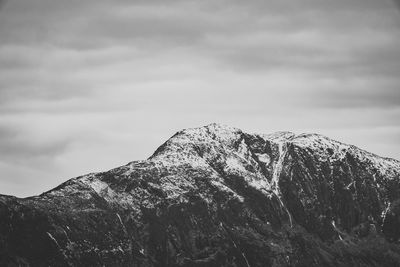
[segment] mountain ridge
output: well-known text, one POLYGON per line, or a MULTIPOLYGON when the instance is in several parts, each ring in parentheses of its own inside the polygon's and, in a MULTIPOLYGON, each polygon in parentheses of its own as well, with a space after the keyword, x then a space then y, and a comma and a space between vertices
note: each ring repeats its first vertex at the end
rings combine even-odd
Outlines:
POLYGON ((99 266, 221 266, 383 266, 397 266, 400 262, 400 249, 397 243, 400 237, 400 166, 400 161, 380 157, 351 145, 344 144, 319 134, 296 134, 289 132, 279 132, 271 134, 249 134, 237 128, 215 124, 179 131, 158 148, 147 160, 134 161, 108 171, 88 174, 71 179, 52 189, 37 196, 18 198, 0 195, 0 265, 40 266, 45 265, 70 266, 88 265, 99 266))

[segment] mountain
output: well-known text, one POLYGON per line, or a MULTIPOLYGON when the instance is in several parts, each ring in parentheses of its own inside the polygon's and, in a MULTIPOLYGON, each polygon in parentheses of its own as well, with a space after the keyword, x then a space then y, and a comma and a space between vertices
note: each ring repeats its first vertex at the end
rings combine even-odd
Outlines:
POLYGON ((384 158, 318 134, 296 134, 288 132, 269 134, 250 134, 231 127, 212 124, 208 126, 180 131, 159 147, 149 159, 131 162, 126 165, 104 172, 90 174, 71 179, 53 189, 38 196, 23 198, 0 195, 0 266, 252 266, 400 266, 400 161, 384 158))

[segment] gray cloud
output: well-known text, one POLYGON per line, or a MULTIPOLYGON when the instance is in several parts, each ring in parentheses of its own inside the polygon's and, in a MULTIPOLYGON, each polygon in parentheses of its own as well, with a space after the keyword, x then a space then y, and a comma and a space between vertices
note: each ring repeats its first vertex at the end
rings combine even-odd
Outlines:
POLYGON ((398 0, 393 0, 393 1, 398 8, 400 8, 400 1, 398 0))
POLYGON ((217 0, 196 1, 92 0, 84 1, 36 0, 2 1, 0 15, 0 165, 1 187, 4 193, 23 195, 39 193, 71 177, 87 172, 104 170, 132 160, 146 158, 167 138, 181 128, 194 127, 216 121, 258 132, 271 132, 277 130, 291 130, 297 132, 319 132, 362 147, 375 153, 399 158, 400 144, 395 137, 399 135, 399 100, 400 25, 398 11, 391 0, 349 0, 261 1, 217 0))
POLYGON ((386 109, 398 109, 399 107, 400 92, 398 87, 399 81, 395 81, 387 82, 383 81, 376 82, 372 79, 366 79, 364 80, 356 80, 350 83, 350 85, 344 86, 340 86, 340 84, 336 84, 326 89, 321 89, 317 94, 315 98, 315 102, 322 107, 333 108, 341 108, 386 109), (373 90, 370 88, 377 88, 373 90))
POLYGON ((2 152, 0 155, 0 161, 10 161, 18 163, 23 163, 32 160, 36 161, 43 160, 50 163, 53 157, 55 157, 63 153, 66 149, 68 145, 68 140, 47 140, 49 139, 41 140, 38 138, 32 139, 31 136, 26 134, 26 132, 21 129, 16 129, 9 126, 0 125, 0 149, 2 152))

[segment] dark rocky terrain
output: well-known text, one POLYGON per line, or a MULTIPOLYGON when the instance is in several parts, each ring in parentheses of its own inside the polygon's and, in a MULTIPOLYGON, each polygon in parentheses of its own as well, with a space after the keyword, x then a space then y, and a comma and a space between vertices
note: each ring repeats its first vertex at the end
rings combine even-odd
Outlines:
POLYGON ((208 126, 179 132, 165 143, 147 160, 133 162, 106 172, 89 174, 69 180, 55 188, 38 196, 23 198, 0 195, 0 266, 253 266, 400 266, 400 161, 380 157, 353 146, 344 144, 316 134, 297 135, 287 132, 264 135, 245 133, 238 129, 213 124, 208 126))

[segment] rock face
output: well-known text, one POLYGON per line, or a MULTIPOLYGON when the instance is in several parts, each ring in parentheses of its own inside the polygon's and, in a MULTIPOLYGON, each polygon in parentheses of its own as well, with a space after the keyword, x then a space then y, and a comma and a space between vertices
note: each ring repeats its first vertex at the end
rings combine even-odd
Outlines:
POLYGON ((212 124, 207 126, 178 132, 164 144, 147 160, 133 162, 106 172, 89 174, 72 179, 41 195, 21 199, 10 196, 0 196, 0 266, 253 266, 400 266, 400 161, 380 157, 353 146, 344 144, 316 134, 296 134, 284 132, 269 135, 249 134, 235 128, 212 124))

